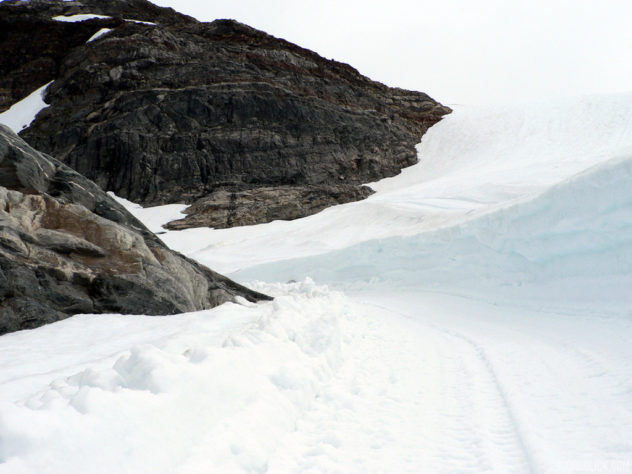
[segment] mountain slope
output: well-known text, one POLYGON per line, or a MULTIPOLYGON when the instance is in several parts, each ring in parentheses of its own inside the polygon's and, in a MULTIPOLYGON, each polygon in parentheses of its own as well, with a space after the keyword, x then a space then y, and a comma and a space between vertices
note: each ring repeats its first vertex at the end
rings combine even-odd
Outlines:
MULTIPOLYGON (((348 65, 325 59, 313 52, 229 19, 203 24, 140 0, 133 2, 55 2, 4 2, 0 10, 10 12, 5 23, 7 34, 0 46, 9 55, 15 49, 40 50, 43 39, 23 37, 17 48, 12 33, 24 30, 21 21, 29 20, 37 31, 50 31, 51 39, 46 44, 55 44, 55 32, 64 26, 64 39, 73 35, 77 38, 70 46, 57 41, 55 65, 32 90, 54 79, 44 98, 50 104, 21 136, 34 147, 54 156, 107 190, 144 205, 203 200, 194 208, 198 217, 178 225, 228 227, 244 222, 236 217, 256 201, 278 207, 278 213, 253 215, 256 223, 279 218, 291 219, 319 211, 323 206, 309 206, 315 193, 325 206, 366 198, 370 191, 359 187, 362 183, 394 175, 417 160, 414 147, 426 130, 451 111, 423 93, 387 87, 367 78, 348 65), (225 219, 204 219, 205 211, 220 205, 225 193, 230 197, 225 219), (79 13, 106 16, 77 22, 59 21, 60 10, 66 16, 79 13), (88 42, 91 36, 102 29, 109 31, 88 42), (265 193, 247 193, 265 187, 265 193)), ((19 69, 6 71, 11 90, 24 71, 45 60, 37 57, 19 69)), ((39 55, 50 60, 48 49, 39 55)))
MULTIPOLYGON (((558 186, 571 192, 577 186, 591 186, 581 178, 577 183, 568 180, 599 165, 630 155, 632 148, 632 94, 619 94, 491 108, 461 108, 445 118, 426 134, 419 148, 419 164, 404 170, 399 176, 371 184, 378 193, 361 202, 340 206, 296 222, 279 222, 251 227, 245 232, 235 229, 220 230, 192 229, 160 236, 170 245, 179 248, 198 259, 229 273, 261 263, 324 253, 349 247, 362 242, 392 237, 415 236, 439 229, 465 225, 467 221, 498 211, 497 237, 499 241, 518 237, 505 222, 514 211, 512 206, 534 199, 558 186), (261 244, 267 249, 265 253, 258 252, 261 244)), ((550 197, 538 202, 555 202, 558 209, 549 215, 550 220, 562 219, 566 211, 576 216, 574 227, 578 230, 594 228, 598 202, 575 198, 566 200, 550 197)), ((607 201, 613 190, 605 185, 599 188, 603 195, 600 202, 607 201)), ((534 226, 524 237, 535 236, 549 228, 550 222, 544 229, 534 226)), ((494 216, 473 225, 493 225, 494 216)), ((606 232, 597 238, 608 239, 606 232)), ((462 227, 454 227, 455 236, 462 227)), ((516 221, 526 217, 516 214, 516 221)), ((623 202, 624 196, 615 198, 623 202)))

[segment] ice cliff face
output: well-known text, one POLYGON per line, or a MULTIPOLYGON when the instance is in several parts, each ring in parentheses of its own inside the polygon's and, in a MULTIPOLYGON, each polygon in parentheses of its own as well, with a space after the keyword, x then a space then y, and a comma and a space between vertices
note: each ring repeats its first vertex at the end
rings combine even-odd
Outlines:
POLYGON ((367 78, 348 65, 325 59, 312 52, 229 19, 203 23, 144 2, 54 2, 5 2, 0 8, 15 14, 2 26, 9 34, 0 45, 5 50, 16 47, 12 31, 23 31, 25 20, 41 35, 48 31, 48 43, 21 35, 30 60, 18 68, 3 65, 11 100, 17 99, 12 80, 28 70, 39 70, 41 76, 32 89, 54 79, 45 100, 51 104, 22 135, 34 147, 52 155, 105 188, 140 204, 204 201, 196 206, 200 214, 183 225, 229 227, 255 203, 273 206, 282 211, 271 217, 262 212, 245 221, 262 222, 300 217, 323 209, 310 203, 315 193, 324 206, 365 198, 370 192, 358 185, 396 174, 403 168, 416 162, 415 146, 427 129, 451 111, 425 94, 386 87, 367 78), (58 22, 52 16, 88 13, 111 16, 76 22, 58 22), (230 205, 223 218, 211 215, 214 208, 222 205, 228 192, 230 205), (103 27, 112 30, 93 41, 85 42, 103 27), (247 192, 265 187, 264 193, 247 192), (150 21, 156 24, 125 21, 130 20, 150 21), (42 73, 45 62, 51 66, 42 73))

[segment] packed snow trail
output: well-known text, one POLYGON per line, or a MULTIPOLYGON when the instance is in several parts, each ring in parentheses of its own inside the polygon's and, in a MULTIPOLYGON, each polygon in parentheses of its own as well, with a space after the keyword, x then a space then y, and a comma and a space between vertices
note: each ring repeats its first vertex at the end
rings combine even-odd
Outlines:
MULTIPOLYGON (((389 311, 398 311, 418 322, 421 326, 449 336, 444 348, 454 356, 463 355, 482 362, 488 373, 476 390, 491 390, 493 386, 499 398, 495 401, 490 399, 488 409, 504 407, 515 436, 506 443, 523 452, 526 465, 519 472, 546 472, 555 473, 578 472, 630 472, 632 467, 632 361, 629 341, 632 333, 632 319, 602 314, 564 314, 499 305, 443 294, 428 292, 357 293, 356 299, 386 306, 389 311), (459 347, 459 342, 469 346, 469 355, 466 347, 459 347)), ((495 431, 490 417, 481 422, 481 429, 476 434, 481 443, 490 442, 495 431)), ((504 472, 495 465, 492 472, 504 472)), ((442 470, 441 463, 436 463, 435 468, 442 470)), ((484 450, 491 453, 492 444, 484 450)), ((448 468, 445 472, 462 471, 448 468)), ((465 415, 460 421, 471 419, 465 415)))
POLYGON ((530 455, 523 444, 520 433, 486 362, 469 343, 413 318, 403 316, 385 308, 373 307, 366 309, 362 317, 360 336, 353 340, 345 363, 297 426, 297 430, 287 435, 282 442, 284 449, 277 451, 268 464, 272 472, 532 472, 530 455))
MULTIPOLYGON (((304 219, 226 230, 198 229, 160 234, 164 241, 178 250, 276 297, 274 302, 230 304, 208 311, 164 318, 112 315, 82 315, 31 331, 0 337, 0 472, 358 472, 536 472, 632 472, 632 186, 632 93, 491 109, 458 109, 428 132, 419 148, 421 164, 373 185, 378 192, 364 201, 335 207, 304 219)), ((184 205, 145 209, 126 203, 153 231, 178 216, 184 205)))

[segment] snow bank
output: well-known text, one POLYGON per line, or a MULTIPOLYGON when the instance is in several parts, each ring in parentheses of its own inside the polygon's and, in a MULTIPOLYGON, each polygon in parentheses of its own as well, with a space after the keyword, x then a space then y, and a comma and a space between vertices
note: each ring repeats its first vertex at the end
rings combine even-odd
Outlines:
POLYGON ((175 472, 209 472, 262 471, 282 436, 295 429, 296 418, 310 405, 343 361, 341 327, 348 311, 345 297, 307 281, 290 285, 262 286, 258 289, 275 294, 275 301, 264 304, 227 304, 213 310, 170 317, 156 318, 114 315, 104 316, 79 316, 36 330, 10 334, 0 339, 0 351, 7 350, 10 357, 2 357, 2 374, 6 376, 0 403, 0 472, 175 472), (67 375, 54 379, 46 389, 17 402, 11 399, 11 387, 28 385, 28 378, 42 379, 66 371, 67 375), (25 340, 32 344, 35 336, 46 342, 39 353, 19 353, 25 340), (119 353, 121 338, 132 346, 119 353), (71 344, 60 344, 56 337, 64 337, 71 344), (73 373, 82 358, 84 369, 73 373), (98 359, 86 361, 85 352, 98 359), (18 359, 20 370, 11 370, 18 359))
POLYGON ((374 240, 324 255, 254 267, 233 275, 241 280, 256 278, 272 281, 300 278, 304 275, 348 289, 370 284, 386 285, 395 288, 409 288, 430 289, 459 294, 481 295, 496 300, 519 300, 521 304, 545 304, 604 310, 614 308, 625 310, 632 305, 632 207, 632 154, 595 167, 553 187, 536 197, 451 227, 413 236, 374 240))
POLYGON ((18 134, 22 129, 29 127, 39 112, 49 106, 44 101, 44 96, 47 88, 52 82, 52 81, 33 92, 22 100, 16 103, 7 110, 0 114, 0 123, 6 125, 18 134))

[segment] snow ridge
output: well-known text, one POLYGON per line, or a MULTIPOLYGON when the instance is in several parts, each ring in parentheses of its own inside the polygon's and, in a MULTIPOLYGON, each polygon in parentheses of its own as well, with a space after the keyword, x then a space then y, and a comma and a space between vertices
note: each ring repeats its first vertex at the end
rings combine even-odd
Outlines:
POLYGON ((346 289, 367 285, 383 285, 402 288, 423 288, 460 294, 494 294, 495 300, 518 301, 522 304, 545 304, 588 309, 624 309, 632 305, 632 295, 627 289, 632 281, 632 189, 628 184, 632 178, 632 154, 623 158, 614 158, 548 189, 538 196, 461 223, 457 225, 408 237, 396 237, 369 241, 327 254, 253 267, 232 276, 245 281, 255 276, 270 281, 302 278, 306 275, 346 289))
MULTIPOLYGON (((103 361, 93 360, 84 370, 55 379, 47 389, 17 404, 0 402, 0 472, 68 472, 68 460, 72 459, 73 472, 145 472, 152 465, 151 472, 195 472, 217 470, 222 471, 264 471, 268 456, 283 435, 292 430, 297 419, 309 406, 343 361, 340 324, 347 309, 341 296, 307 281, 284 286, 265 285, 265 290, 277 295, 276 301, 261 306, 228 304, 211 311, 182 315, 177 322, 169 318, 158 318, 157 324, 132 316, 87 317, 81 317, 83 324, 94 324, 105 329, 110 325, 126 325, 125 330, 144 342, 132 345, 130 350, 105 356, 103 361), (135 454, 121 457, 132 445, 135 454), (166 428, 172 435, 163 440, 166 428)), ((13 348, 29 336, 28 331, 9 335, 0 341, 2 348, 13 348)), ((63 321, 38 332, 44 339, 78 323, 63 321)), ((73 368, 64 365, 67 357, 52 350, 49 366, 59 363, 58 372, 70 372, 73 368)), ((84 343, 100 344, 103 350, 108 351, 106 341, 93 340, 92 336, 86 333, 84 343)))

